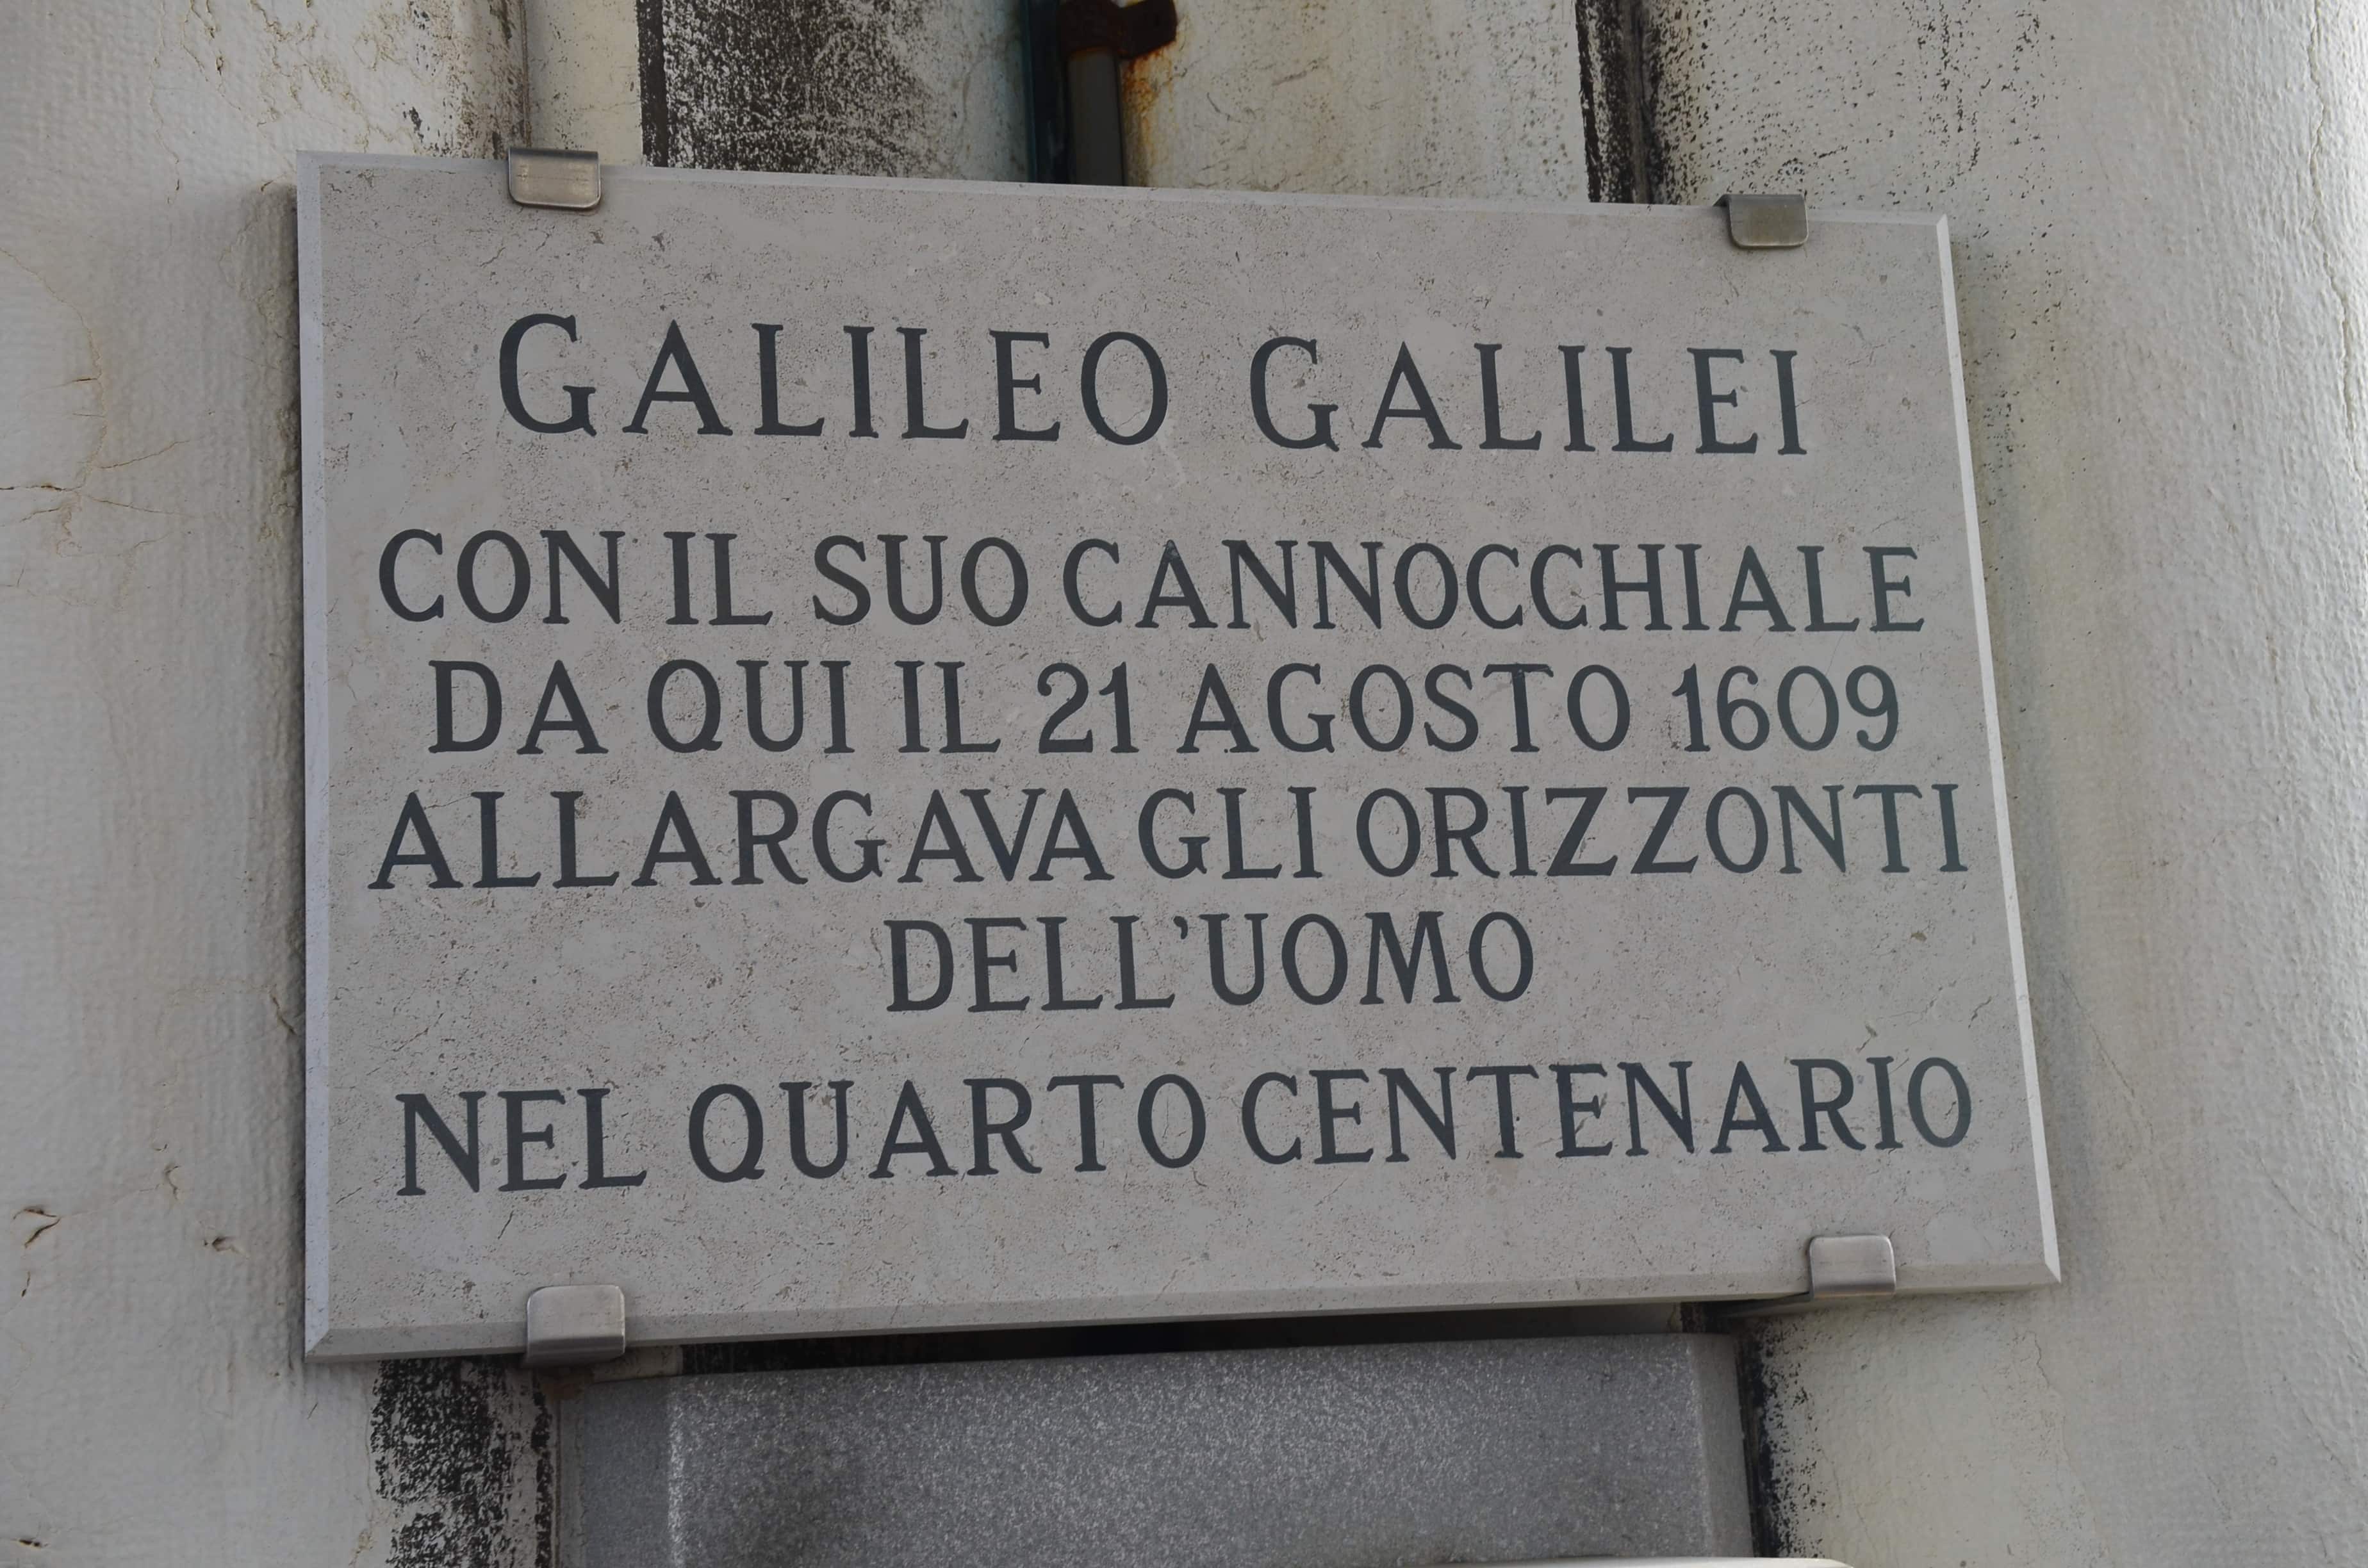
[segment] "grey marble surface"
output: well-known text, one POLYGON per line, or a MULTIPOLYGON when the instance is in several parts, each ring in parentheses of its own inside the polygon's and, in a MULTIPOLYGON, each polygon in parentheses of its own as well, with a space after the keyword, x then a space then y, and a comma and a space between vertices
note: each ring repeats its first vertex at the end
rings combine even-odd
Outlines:
POLYGON ((1750 1551, 1733 1342, 1717 1335, 1634 1335, 1090 1357, 739 1374, 596 1384, 563 1406, 564 1534, 569 1568, 867 1568, 916 1562, 1002 1568, 1369 1568, 1585 1556, 1741 1555, 1750 1551))

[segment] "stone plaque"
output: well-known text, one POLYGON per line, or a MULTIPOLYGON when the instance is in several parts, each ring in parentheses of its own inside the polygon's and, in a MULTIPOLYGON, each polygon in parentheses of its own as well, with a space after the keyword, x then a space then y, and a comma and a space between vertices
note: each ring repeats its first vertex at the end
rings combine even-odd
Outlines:
POLYGON ((491 163, 308 158, 301 175, 308 767, 308 1345, 324 1357, 517 1348, 530 1291, 558 1282, 620 1286, 635 1341, 1324 1310, 1772 1296, 1803 1290, 1811 1236, 1888 1234, 1904 1290, 2029 1285, 2055 1278, 1971 493, 1945 224, 1930 217, 1818 215, 1801 250, 1736 249, 1716 210, 1566 208, 609 170, 597 211, 519 208, 491 163))

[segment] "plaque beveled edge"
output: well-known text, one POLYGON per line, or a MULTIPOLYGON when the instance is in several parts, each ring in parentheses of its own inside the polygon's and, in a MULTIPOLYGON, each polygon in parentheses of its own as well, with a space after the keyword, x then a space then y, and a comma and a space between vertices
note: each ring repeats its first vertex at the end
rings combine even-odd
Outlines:
MULTIPOLYGON (((319 302, 322 284, 321 175, 328 169, 372 168, 454 173, 507 184, 504 161, 300 151, 296 183, 304 667, 305 1115, 303 1355, 309 1361, 523 1351, 526 1344, 525 1286, 514 1317, 399 1327, 331 1322, 325 1140, 327 1086, 322 1063, 328 955, 324 901, 315 896, 322 826, 317 758, 326 697, 313 673, 325 664, 327 599, 323 430, 325 346, 319 302)), ((808 1312, 655 1314, 628 1324, 636 1345, 889 1333, 922 1329, 1072 1326, 1219 1318, 1759 1299, 1805 1289, 1805 1265, 1781 1282, 1704 1290, 1717 1275, 1656 1275, 1645 1290, 1574 1291, 1572 1279, 1402 1290, 1349 1285, 1167 1297, 870 1307, 808 1312)), ((2037 1252, 1967 1264, 1900 1264, 1899 1294, 2020 1289, 2061 1283, 2062 1272, 2044 1131, 2019 893, 2016 883, 1948 220, 1939 213, 1811 210, 1814 222, 1920 226, 1932 233, 1968 554, 1968 590, 1982 697, 2027 1114, 2037 1252)), ((602 171, 613 187, 652 182, 908 190, 964 196, 1322 207, 1682 219, 1717 225, 1703 239, 1726 244, 1721 207, 1167 189, 651 168, 627 165, 602 171)), ((1804 251, 1757 252, 1750 264, 1771 267, 1804 251)))

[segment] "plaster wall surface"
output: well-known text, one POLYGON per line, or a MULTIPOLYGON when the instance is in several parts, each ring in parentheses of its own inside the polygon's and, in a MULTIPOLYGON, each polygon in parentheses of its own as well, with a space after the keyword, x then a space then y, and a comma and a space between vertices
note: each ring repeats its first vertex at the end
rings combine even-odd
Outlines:
POLYGON ((644 164, 639 36, 635 0, 540 0, 525 6, 528 77, 530 98, 528 128, 530 145, 595 151, 608 164, 644 164))
MULTIPOLYGON (((1781 1521, 1792 1545, 1868 1565, 2368 1561, 2363 1124, 2368 1100, 2360 688, 2368 326, 2361 315, 2362 5, 2153 6, 1652 0, 1646 10, 1662 199, 1804 187, 1816 202, 1952 214, 2033 992, 2068 1283, 2058 1290, 1836 1312, 1774 1329, 1766 1357, 1781 1521)), ((300 911, 292 221, 286 183, 296 148, 482 153, 525 119, 521 31, 518 0, 25 1, 0 15, 0 43, 20 69, 0 104, 0 1210, 11 1221, 0 1306, 0 1563, 532 1562, 539 1412, 506 1374, 472 1364, 305 1369, 297 1358, 300 911)), ((1518 14, 1197 0, 1171 50, 1130 68, 1139 175, 1152 183, 1494 196, 1588 195, 1588 55, 1555 6, 1518 14)), ((615 17, 580 100, 622 115, 615 17)))
MULTIPOLYGON (((642 85, 632 0, 28 0, 0 11, 0 50, 17 67, 0 100, 0 1564, 502 1564, 549 1560, 552 1412, 513 1366, 449 1360, 308 1369, 300 1361, 302 1127, 301 653, 292 172, 299 149, 486 156, 526 136, 639 161, 642 85)), ((823 24, 813 56, 772 79, 786 98, 841 88, 862 26, 902 85, 870 107, 917 130, 912 145, 866 133, 861 95, 836 98, 849 128, 835 172, 1014 176, 1021 154, 1006 6, 785 7, 823 24)))
POLYGON ((301 1361, 301 752, 293 205, 290 182, 298 148, 487 154, 522 121, 522 57, 515 0, 26 0, 0 10, 0 1563, 107 1568, 141 1564, 503 1563, 533 1561, 537 1410, 506 1373, 475 1364, 307 1369, 301 1361))
POLYGON ((910 177, 1019 180, 1026 177, 1025 109, 1016 0, 801 0, 753 6, 738 0, 529 0, 526 11, 533 143, 598 151, 606 163, 910 177))
POLYGON ((2368 194, 2367 8, 2354 3, 2148 6, 1654 0, 1645 8, 1662 200, 1705 201, 1728 189, 1804 189, 1816 205, 1944 210, 1952 219, 2032 998, 2066 1280, 2062 1289, 1805 1316, 1774 1331, 1765 1348, 1769 1437, 1789 1546, 1885 1567, 2368 1562, 2368 852, 2362 664, 2368 646, 2363 194, 2368 194))
MULTIPOLYGON (((2027 940, 2067 1284, 2059 1290, 1832 1311, 1770 1328, 1762 1361, 1777 1528, 1790 1549, 1896 1568, 2368 1561, 2368 971, 2361 671, 2368 622, 2362 197, 2368 188, 2362 6, 2163 5, 1645 0, 1642 62, 1656 199, 1701 203, 1730 190, 1806 190, 1813 204, 1951 215, 2027 940)), ((1347 25, 1326 6, 1200 3, 1170 51, 1131 67, 1133 166, 1147 182, 1473 196, 1579 195, 1567 131, 1597 7, 1552 8, 1482 17, 1445 0, 1347 25)))
MULTIPOLYGON (((1149 186, 1362 194, 1588 199, 1589 144, 1624 146, 1628 131, 1590 123, 1589 74, 1600 68, 1594 36, 1568 6, 1508 6, 1455 0, 1372 6, 1337 0, 1178 5, 1176 41, 1127 65, 1122 78, 1124 133, 1130 181, 1149 186)), ((1598 190, 1600 199, 1618 199, 1624 192, 1598 190)))

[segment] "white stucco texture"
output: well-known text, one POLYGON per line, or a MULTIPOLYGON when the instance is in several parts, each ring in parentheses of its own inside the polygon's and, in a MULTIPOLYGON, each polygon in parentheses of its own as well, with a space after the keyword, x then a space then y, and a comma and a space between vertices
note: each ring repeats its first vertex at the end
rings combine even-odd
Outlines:
MULTIPOLYGON (((1790 1548, 1889 1568, 2367 1561, 2368 1241, 2368 906, 2362 835, 2363 440, 2362 204, 2368 167, 2362 5, 2258 6, 1645 0, 1645 70, 1657 200, 1708 201, 1729 190, 1804 190, 1814 206, 1944 211, 1951 218, 2036 1030, 2067 1284, 2055 1290, 1831 1311, 1770 1330, 1763 1366, 1779 1524, 1790 1548)), ((1334 6, 1199 3, 1184 6, 1178 44, 1132 69, 1143 178, 1161 183, 1485 196, 1539 192, 1572 166, 1557 82, 1583 75, 1565 10, 1476 22, 1449 0, 1345 20, 1334 6), (1527 27, 1518 61, 1469 44, 1527 27)))
POLYGON ((1952 217, 2036 1033, 2067 1282, 2058 1290, 1837 1312, 1793 1322, 1770 1346, 1771 1438, 1790 1545, 1884 1568, 2368 1562, 2368 786, 2363 786, 2362 655, 2368 653, 2362 290, 2368 118, 2361 5, 1895 4, 1657 0, 1646 7, 1665 200, 1804 187, 1813 203, 1939 209, 1952 217))
POLYGON ((1585 199, 1588 194, 1586 134, 1588 73, 1572 6, 1426 0, 1376 6, 1335 0, 1178 5, 1176 41, 1130 64, 1124 75, 1124 131, 1130 180, 1142 185, 1360 194, 1585 199))
POLYGON ((369 1369, 305 1369, 299 1358, 301 809, 292 158, 299 147, 485 153, 521 119, 516 8, 497 0, 27 0, 0 11, 0 1563, 67 1565, 385 1562, 435 1486, 371 1456, 373 1383, 369 1369))
MULTIPOLYGON (((1790 187, 1826 205, 1946 211, 1952 222, 2037 1039, 2067 1282, 2024 1295, 1834 1311, 1777 1330, 1770 1354, 1779 1497, 1792 1545, 1872 1568, 2357 1562, 2368 1559, 2368 866, 2362 865, 2363 444, 2362 0, 2021 6, 1993 0, 1649 0, 1663 199, 1790 187)), ((22 0, 2 12, 0 316, 0 1563, 433 1562, 431 1522, 461 1508, 436 1467, 373 1457, 371 1374, 298 1362, 299 804, 291 166, 294 150, 484 152, 523 119, 518 0, 22 0)), ((1173 60, 1138 62, 1133 80, 1170 73, 1163 147, 1214 150, 1146 171, 1151 183, 1470 196, 1578 195, 1579 92, 1558 85, 1566 9, 1493 13, 1459 70, 1438 65, 1462 11, 1187 0, 1173 60)))
POLYGON ((653 6, 635 0, 533 0, 524 7, 532 143, 597 151, 607 164, 632 165, 651 158, 644 90, 655 83, 666 127, 656 136, 671 166, 965 179, 1020 179, 1026 173, 1025 93, 1019 48, 1019 6, 1011 0, 814 0, 751 6, 726 0, 677 0, 653 6))

